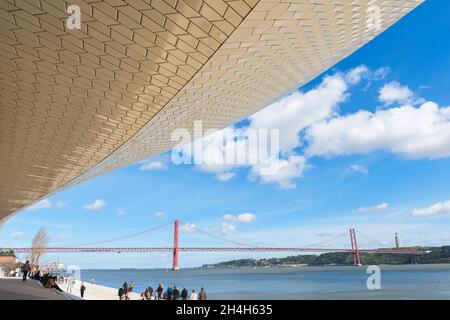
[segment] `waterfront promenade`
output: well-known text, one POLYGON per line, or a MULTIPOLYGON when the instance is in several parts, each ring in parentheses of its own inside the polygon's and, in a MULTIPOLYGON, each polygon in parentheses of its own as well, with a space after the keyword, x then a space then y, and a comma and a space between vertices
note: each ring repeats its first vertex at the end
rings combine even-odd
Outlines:
MULTIPOLYGON (((118 293, 118 288, 114 288, 85 282, 84 284, 86 288, 84 295, 83 300, 119 300, 118 293)), ((72 290, 71 294, 77 296, 75 297, 81 298, 80 293, 81 281, 76 280, 75 284, 72 290)), ((130 300, 140 300, 140 293, 134 292, 129 293, 130 300)), ((66 292, 67 289, 67 285, 63 284, 59 287, 66 292)))
MULTIPOLYGON (((59 286, 65 293, 61 293, 53 289, 48 289, 41 286, 38 281, 30 279, 24 282, 23 282, 21 278, 0 278, 0 300, 77 300, 81 299, 80 294, 81 281, 76 281, 71 293, 67 293, 67 285, 63 284, 59 286)), ((118 300, 118 289, 89 283, 84 283, 86 289, 83 300, 118 300)), ((130 300, 139 300, 141 294, 133 292, 129 294, 130 300)))
MULTIPOLYGON (((115 300, 119 300, 118 293, 118 289, 110 287, 84 282, 86 288, 83 299, 81 297, 80 291, 81 281, 76 280, 71 292, 67 292, 68 288, 67 284, 58 284, 60 288, 65 292, 61 293, 56 290, 45 288, 40 285, 38 281, 30 279, 24 282, 23 282, 21 278, 0 278, 0 300, 115 300)), ((141 300, 141 294, 137 292, 129 292, 128 296, 130 300, 141 300)))

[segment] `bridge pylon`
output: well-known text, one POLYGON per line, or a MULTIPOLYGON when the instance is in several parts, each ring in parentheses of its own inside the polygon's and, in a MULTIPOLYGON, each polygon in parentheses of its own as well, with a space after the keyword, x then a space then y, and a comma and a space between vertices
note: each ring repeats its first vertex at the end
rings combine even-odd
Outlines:
POLYGON ((355 229, 353 228, 351 228, 349 229, 351 242, 352 249, 354 252, 353 261, 354 259, 354 265, 357 266, 361 266, 361 264, 358 246, 356 236, 355 229))
POLYGON ((175 220, 174 225, 174 233, 173 252, 173 265, 172 269, 174 270, 178 270, 179 269, 178 264, 178 254, 179 250, 178 243, 178 231, 179 221, 177 220, 175 220))

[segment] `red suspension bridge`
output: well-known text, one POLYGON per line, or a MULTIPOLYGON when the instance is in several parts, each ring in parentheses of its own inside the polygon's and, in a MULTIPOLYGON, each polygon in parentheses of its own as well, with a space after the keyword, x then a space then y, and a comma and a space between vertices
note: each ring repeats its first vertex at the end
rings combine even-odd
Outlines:
POLYGON ((232 244, 232 246, 220 247, 203 247, 179 246, 179 221, 175 220, 173 224, 173 246, 159 247, 97 247, 92 245, 108 243, 135 237, 144 234, 161 229, 161 228, 170 224, 165 224, 136 233, 112 239, 87 243, 81 245, 67 246, 63 247, 55 246, 40 248, 19 247, 15 248, 0 248, 0 251, 5 250, 12 250, 16 253, 29 253, 33 252, 52 253, 107 253, 114 252, 118 253, 135 252, 145 253, 154 252, 169 252, 173 254, 172 266, 174 270, 178 269, 178 256, 180 252, 281 252, 304 253, 349 253, 353 254, 354 265, 361 265, 361 261, 360 254, 408 254, 413 256, 413 261, 415 261, 415 256, 425 253, 423 249, 400 247, 397 235, 396 238, 396 247, 388 248, 362 249, 358 247, 358 242, 356 236, 356 232, 354 228, 349 229, 351 248, 328 248, 317 245, 336 238, 345 234, 337 235, 331 239, 327 239, 318 243, 303 247, 282 247, 254 246, 230 240, 196 228, 191 228, 192 230, 217 239, 225 241, 232 244))

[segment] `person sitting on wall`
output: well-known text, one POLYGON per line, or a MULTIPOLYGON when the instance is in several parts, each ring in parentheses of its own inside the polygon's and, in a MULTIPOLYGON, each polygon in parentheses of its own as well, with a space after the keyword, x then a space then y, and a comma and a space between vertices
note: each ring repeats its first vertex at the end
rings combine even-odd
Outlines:
POLYGON ((41 280, 41 276, 39 271, 37 271, 33 274, 32 279, 35 280, 39 281, 41 280))
POLYGON ((50 288, 55 289, 61 292, 63 291, 57 284, 57 278, 55 275, 54 277, 50 276, 47 280, 45 284, 44 285, 45 288, 50 288))

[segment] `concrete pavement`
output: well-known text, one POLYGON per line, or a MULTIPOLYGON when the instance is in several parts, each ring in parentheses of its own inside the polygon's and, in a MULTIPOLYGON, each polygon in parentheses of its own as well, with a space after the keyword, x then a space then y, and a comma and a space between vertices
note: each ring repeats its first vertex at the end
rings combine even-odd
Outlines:
POLYGON ((23 282, 21 278, 0 278, 0 300, 65 300, 69 299, 62 294, 53 289, 48 289, 41 287, 37 281, 29 279, 27 281, 23 282))

